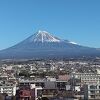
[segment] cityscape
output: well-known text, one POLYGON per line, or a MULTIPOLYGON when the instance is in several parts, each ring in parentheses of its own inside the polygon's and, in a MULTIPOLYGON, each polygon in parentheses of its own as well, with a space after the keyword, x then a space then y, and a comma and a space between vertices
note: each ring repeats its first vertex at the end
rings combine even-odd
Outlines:
POLYGON ((56 60, 24 60, 20 61, 12 60, 5 60, 1 62, 0 63, 0 91, 1 95, 0 96, 0 100, 4 100, 4 98, 7 100, 40 100, 41 98, 45 98, 42 100, 99 100, 100 96, 100 58, 94 58, 89 59, 85 58, 81 59, 76 59, 56 60))
POLYGON ((0 100, 100 100, 100 12, 100 0, 8 0, 0 0, 0 100))

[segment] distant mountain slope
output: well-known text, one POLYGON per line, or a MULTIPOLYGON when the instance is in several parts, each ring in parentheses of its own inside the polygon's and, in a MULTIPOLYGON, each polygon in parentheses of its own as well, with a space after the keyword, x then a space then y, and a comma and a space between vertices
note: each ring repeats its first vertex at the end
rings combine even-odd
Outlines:
POLYGON ((93 57, 100 56, 100 50, 98 49, 92 48, 81 46, 73 42, 67 40, 63 40, 56 37, 52 35, 45 31, 38 31, 38 32, 31 36, 26 39, 20 43, 19 43, 16 45, 12 47, 0 51, 0 59, 32 59, 43 58, 41 59, 46 58, 51 58, 49 59, 56 58, 65 58, 74 57, 93 56, 93 57))

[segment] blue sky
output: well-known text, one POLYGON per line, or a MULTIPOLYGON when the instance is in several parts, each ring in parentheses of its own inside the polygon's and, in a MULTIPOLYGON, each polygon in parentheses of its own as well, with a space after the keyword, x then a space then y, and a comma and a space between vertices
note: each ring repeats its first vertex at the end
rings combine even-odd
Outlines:
POLYGON ((100 0, 0 0, 0 49, 3 49, 11 46, 23 40, 34 33, 39 30, 44 30, 49 32, 63 39, 66 39, 79 43, 79 44, 87 46, 100 48, 100 0))

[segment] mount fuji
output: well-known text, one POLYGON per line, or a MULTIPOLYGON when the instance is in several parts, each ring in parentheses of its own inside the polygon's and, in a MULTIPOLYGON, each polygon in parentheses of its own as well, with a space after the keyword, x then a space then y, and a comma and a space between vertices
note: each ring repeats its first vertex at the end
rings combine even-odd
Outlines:
POLYGON ((99 49, 87 47, 79 45, 78 44, 67 40, 63 40, 54 36, 49 33, 45 31, 39 31, 37 32, 33 35, 29 37, 23 41, 11 47, 0 51, 0 59, 51 59, 55 58, 56 59, 61 58, 59 59, 64 58, 82 57, 84 56, 87 57, 95 57, 100 56, 100 51, 99 49))

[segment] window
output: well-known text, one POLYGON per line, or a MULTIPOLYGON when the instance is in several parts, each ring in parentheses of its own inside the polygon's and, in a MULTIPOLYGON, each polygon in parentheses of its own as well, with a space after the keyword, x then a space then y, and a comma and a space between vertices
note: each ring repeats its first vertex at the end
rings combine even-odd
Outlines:
POLYGON ((90 89, 97 89, 97 86, 92 85, 91 84, 90 89))
POLYGON ((90 93, 94 94, 96 92, 94 91, 90 91, 90 93))
POLYGON ((91 98, 95 98, 95 95, 91 95, 91 98))

